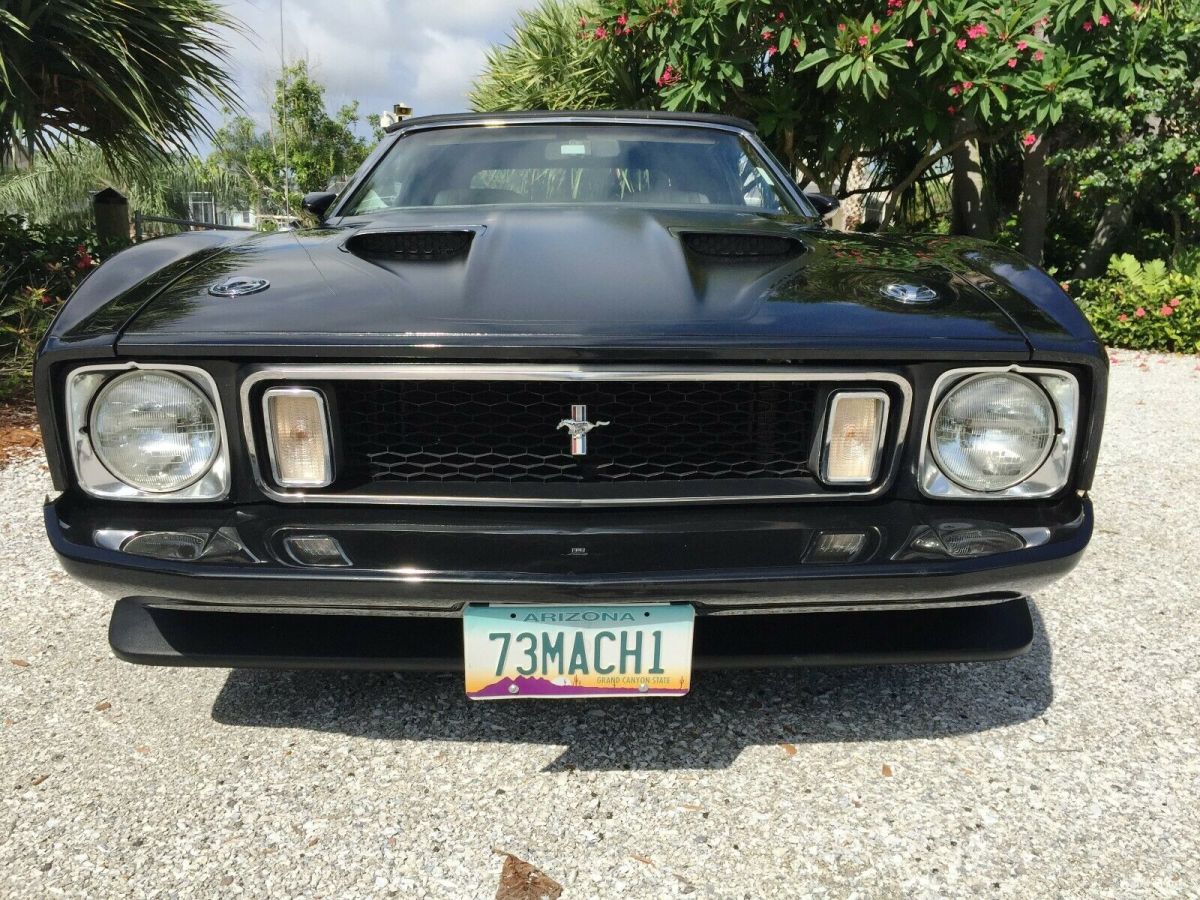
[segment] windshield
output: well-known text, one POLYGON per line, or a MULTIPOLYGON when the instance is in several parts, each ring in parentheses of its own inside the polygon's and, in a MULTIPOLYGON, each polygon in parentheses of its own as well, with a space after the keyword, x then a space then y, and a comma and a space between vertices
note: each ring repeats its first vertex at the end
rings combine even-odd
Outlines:
POLYGON ((395 208, 513 204, 596 204, 629 203, 649 206, 722 207, 773 213, 805 214, 781 188, 756 147, 739 134, 714 129, 664 125, 588 124, 469 126, 415 132, 398 140, 350 201, 343 214, 354 215, 395 208))

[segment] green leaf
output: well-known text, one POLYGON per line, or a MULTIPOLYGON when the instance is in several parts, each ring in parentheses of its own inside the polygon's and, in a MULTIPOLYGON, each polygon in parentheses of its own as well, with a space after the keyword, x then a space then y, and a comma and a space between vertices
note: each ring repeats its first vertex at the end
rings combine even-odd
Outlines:
POLYGON ((802 58, 797 64, 794 70, 795 72, 803 71, 831 58, 834 52, 827 48, 822 48, 813 51, 802 58))

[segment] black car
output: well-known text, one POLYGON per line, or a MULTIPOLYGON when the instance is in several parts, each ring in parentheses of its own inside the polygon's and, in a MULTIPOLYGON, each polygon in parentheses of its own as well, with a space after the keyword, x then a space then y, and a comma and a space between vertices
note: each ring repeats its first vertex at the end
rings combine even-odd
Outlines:
POLYGON ((836 232, 822 223, 835 201, 801 192, 744 121, 717 116, 588 111, 414 118, 386 137, 340 195, 308 195, 314 227, 274 235, 198 232, 141 243, 104 264, 80 286, 52 327, 37 364, 37 389, 49 464, 60 495, 44 509, 49 538, 69 573, 116 598, 109 638, 118 656, 134 662, 187 665, 463 669, 475 697, 681 694, 701 666, 996 659, 1024 652, 1033 637, 1028 597, 1074 567, 1092 534, 1091 486, 1105 406, 1107 355, 1080 312, 1050 277, 1011 251, 975 240, 933 236, 903 239, 836 232))

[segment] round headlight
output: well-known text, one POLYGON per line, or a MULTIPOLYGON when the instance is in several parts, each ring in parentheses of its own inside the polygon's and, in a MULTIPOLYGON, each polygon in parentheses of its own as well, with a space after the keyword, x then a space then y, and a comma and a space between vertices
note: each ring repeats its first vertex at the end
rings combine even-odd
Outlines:
POLYGON ((1026 378, 1011 374, 985 374, 968 378, 944 396, 935 413, 930 437, 932 454, 942 472, 960 486, 974 491, 993 492, 1010 488, 1032 475, 1046 459, 1054 443, 1057 427, 1055 412, 1051 400, 1037 384, 1026 378))
POLYGON ((155 371, 134 371, 115 378, 98 393, 91 410, 90 435, 97 457, 116 478, 130 486, 145 492, 166 493, 182 490, 200 480, 210 469, 220 450, 220 435, 215 410, 206 396, 184 377, 172 373, 155 371))

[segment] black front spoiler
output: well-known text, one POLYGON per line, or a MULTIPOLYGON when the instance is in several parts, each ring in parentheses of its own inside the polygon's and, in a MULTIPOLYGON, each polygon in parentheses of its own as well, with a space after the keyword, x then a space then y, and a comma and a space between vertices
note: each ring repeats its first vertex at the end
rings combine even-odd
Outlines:
MULTIPOLYGON (((108 638, 119 659, 150 665, 323 669, 457 671, 463 668, 462 621, 458 618, 397 616, 358 611, 351 615, 318 612, 246 611, 131 596, 115 603, 108 638)), ((698 669, 983 661, 1007 659, 1027 652, 1034 636, 1028 601, 1021 599, 987 605, 938 609, 696 617, 693 666, 698 669)))

